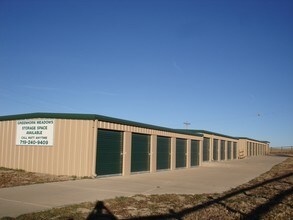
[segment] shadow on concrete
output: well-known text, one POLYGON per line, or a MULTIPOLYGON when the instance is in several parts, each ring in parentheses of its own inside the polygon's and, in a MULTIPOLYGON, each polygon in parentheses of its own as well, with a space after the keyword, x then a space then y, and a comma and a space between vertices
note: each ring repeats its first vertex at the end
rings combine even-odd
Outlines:
MULTIPOLYGON (((231 192, 225 195, 218 198, 211 198, 211 200, 193 207, 181 210, 182 211, 176 212, 170 208, 169 213, 158 215, 137 217, 127 218, 124 219, 131 220, 140 220, 138 219, 145 220, 149 220, 148 219, 152 220, 167 219, 165 220, 174 219, 181 220, 187 215, 191 214, 195 212, 213 205, 218 204, 224 206, 228 210, 235 213, 239 213, 241 215, 241 219, 249 220, 252 219, 259 219, 268 212, 275 206, 288 196, 293 194, 293 187, 283 191, 273 197, 265 203, 259 206, 254 208, 250 213, 246 214, 232 208, 225 204, 225 200, 237 195, 266 185, 275 182, 280 181, 293 175, 293 171, 291 173, 267 180, 257 184, 231 192)), ((89 220, 104 219, 118 219, 104 206, 103 202, 98 202, 94 210, 90 214, 87 219, 89 220)))
POLYGON ((92 211, 87 218, 87 220, 115 220, 117 219, 110 210, 106 207, 102 201, 98 201, 96 204, 95 208, 92 211))

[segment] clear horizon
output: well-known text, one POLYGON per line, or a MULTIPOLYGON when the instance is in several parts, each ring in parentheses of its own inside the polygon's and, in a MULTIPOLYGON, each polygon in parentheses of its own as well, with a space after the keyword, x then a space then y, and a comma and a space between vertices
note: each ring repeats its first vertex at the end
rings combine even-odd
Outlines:
POLYGON ((293 2, 284 0, 276 1, 176 1, 172 0, 146 1, 64 1, 1 0, 0 5, 0 69, 1 82, 0 91, 0 116, 8 115, 39 112, 97 114, 171 128, 185 128, 184 122, 190 122, 190 129, 207 130, 232 136, 243 136, 259 140, 271 141, 271 146, 293 146, 293 2))

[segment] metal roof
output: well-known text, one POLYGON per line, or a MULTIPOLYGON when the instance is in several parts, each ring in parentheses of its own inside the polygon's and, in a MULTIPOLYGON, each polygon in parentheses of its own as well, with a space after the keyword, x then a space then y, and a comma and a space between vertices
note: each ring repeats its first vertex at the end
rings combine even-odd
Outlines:
POLYGON ((238 140, 241 139, 245 139, 258 142, 267 143, 271 143, 267 141, 261 141, 254 139, 246 137, 235 137, 222 134, 205 130, 187 129, 175 129, 169 128, 153 125, 137 122, 121 119, 101 115, 93 114, 86 114, 64 113, 45 113, 41 112, 39 113, 32 113, 12 115, 4 116, 0 116, 0 121, 17 120, 25 119, 42 118, 48 118, 65 119, 88 120, 96 120, 113 123, 132 126, 137 127, 163 131, 182 134, 196 136, 201 137, 205 134, 209 134, 238 140))
POLYGON ((218 136, 225 137, 238 140, 241 139, 245 139, 257 142, 266 143, 271 143, 268 141, 262 141, 246 137, 238 137, 230 136, 219 133, 209 131, 205 130, 201 130, 189 129, 177 129, 179 130, 188 131, 200 134, 209 134, 218 136))
POLYGON ((84 114, 64 113, 30 113, 26 114, 21 114, 4 116, 0 116, 0 121, 17 120, 25 119, 42 118, 47 118, 66 119, 87 120, 96 120, 113 123, 132 126, 137 127, 163 131, 182 134, 196 136, 202 137, 204 135, 194 133, 187 131, 182 131, 174 129, 159 126, 153 125, 137 122, 126 120, 111 117, 94 114, 84 114))
POLYGON ((250 138, 246 137, 236 137, 239 139, 245 139, 257 142, 267 143, 265 144, 271 143, 268 141, 262 141, 250 138))
POLYGON ((189 129, 191 130, 187 129, 180 129, 178 130, 189 131, 196 134, 207 134, 219 136, 229 138, 238 140, 239 138, 226 135, 218 133, 205 130, 199 130, 189 129))

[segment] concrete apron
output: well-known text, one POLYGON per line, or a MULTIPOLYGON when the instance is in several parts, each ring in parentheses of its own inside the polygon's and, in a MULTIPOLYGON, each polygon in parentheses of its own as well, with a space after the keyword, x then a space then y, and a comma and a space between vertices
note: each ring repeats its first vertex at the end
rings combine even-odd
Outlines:
POLYGON ((53 183, 39 184, 7 188, 0 189, 0 218, 6 216, 15 217, 27 213, 35 212, 56 207, 84 202, 101 200, 123 196, 131 196, 137 194, 192 194, 222 192, 247 182, 265 172, 271 169, 271 167, 285 160, 287 157, 267 156, 260 156, 239 160, 225 161, 205 163, 200 167, 170 171, 163 171, 155 173, 147 173, 128 176, 117 176, 93 179, 88 179, 53 183))

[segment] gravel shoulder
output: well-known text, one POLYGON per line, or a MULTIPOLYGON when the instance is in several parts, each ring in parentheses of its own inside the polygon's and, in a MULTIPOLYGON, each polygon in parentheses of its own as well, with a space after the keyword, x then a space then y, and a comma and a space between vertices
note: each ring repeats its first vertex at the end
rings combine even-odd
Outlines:
POLYGON ((137 195, 130 197, 119 197, 102 201, 98 201, 94 203, 90 202, 63 207, 53 209, 41 212, 22 215, 14 219, 28 219, 224 219, 293 219, 293 157, 288 157, 285 161, 275 166, 269 171, 252 180, 247 183, 222 193, 186 195, 171 194, 157 195, 137 195))

